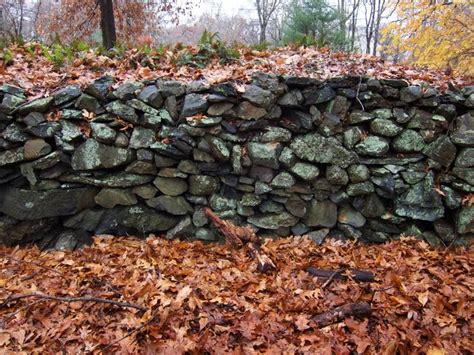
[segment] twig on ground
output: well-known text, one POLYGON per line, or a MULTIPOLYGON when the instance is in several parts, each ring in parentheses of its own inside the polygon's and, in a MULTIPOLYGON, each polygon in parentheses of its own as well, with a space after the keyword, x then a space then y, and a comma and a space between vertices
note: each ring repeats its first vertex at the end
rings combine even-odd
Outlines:
POLYGON ((336 270, 335 272, 333 272, 326 282, 321 286, 321 289, 323 289, 327 287, 332 281, 334 278, 338 273, 336 270))
POLYGON ((329 325, 340 322, 346 318, 352 316, 361 318, 370 316, 372 312, 371 306, 366 302, 355 302, 353 303, 349 303, 335 308, 331 310, 317 315, 312 317, 311 320, 315 323, 318 328, 323 328, 329 325))
POLYGON ((107 299, 95 297, 88 296, 80 297, 68 297, 54 296, 45 294, 37 293, 31 293, 27 294, 23 294, 10 296, 1 303, 0 304, 0 308, 12 302, 27 298, 38 298, 46 300, 51 300, 69 303, 74 302, 88 302, 105 303, 115 305, 120 307, 129 308, 133 308, 145 312, 149 309, 136 304, 125 302, 115 301, 107 299))

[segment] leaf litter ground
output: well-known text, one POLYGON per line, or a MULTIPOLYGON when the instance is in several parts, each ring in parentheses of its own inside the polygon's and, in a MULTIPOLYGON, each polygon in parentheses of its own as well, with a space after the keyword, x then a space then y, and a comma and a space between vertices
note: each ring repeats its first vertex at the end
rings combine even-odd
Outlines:
POLYGON ((309 77, 324 80, 339 76, 368 76, 387 79, 403 79, 412 84, 428 83, 443 92, 450 86, 461 87, 474 84, 474 77, 448 75, 444 71, 393 63, 374 56, 312 48, 293 48, 287 47, 264 51, 257 51, 244 48, 239 50, 240 58, 226 63, 221 63, 221 58, 210 58, 208 64, 204 67, 177 64, 183 51, 196 54, 198 50, 190 45, 180 51, 172 48, 163 53, 145 54, 137 49, 126 50, 122 58, 112 58, 97 54, 92 50, 85 52, 75 53, 70 62, 60 66, 56 66, 42 54, 41 46, 37 44, 33 51, 26 46, 35 47, 28 44, 24 46, 10 46, 13 59, 7 66, 0 58, 0 84, 6 83, 16 85, 26 89, 30 98, 47 95, 67 84, 86 85, 95 79, 106 74, 112 75, 118 83, 130 80, 146 80, 160 78, 172 78, 184 81, 201 80, 214 84, 226 81, 248 82, 256 71, 282 75, 309 77))
POLYGON ((247 255, 245 249, 233 250, 228 245, 183 241, 170 241, 152 236, 145 241, 128 238, 96 237, 93 245, 73 252, 41 251, 35 247, 17 248, 0 247, 0 350, 5 353, 116 353, 125 354, 168 353, 251 354, 255 353, 348 354, 354 353, 385 354, 409 353, 448 354, 468 353, 474 349, 473 312, 473 248, 433 249, 424 242, 406 238, 380 245, 366 245, 352 242, 328 241, 320 247, 304 236, 265 241, 261 249, 275 262, 276 271, 261 273, 256 270, 256 261, 247 255), (372 316, 364 319, 347 318, 341 322, 318 330, 310 317, 356 300, 369 302, 373 310, 372 316), (335 279, 324 287, 325 280, 310 275, 304 270, 309 266, 337 270, 341 268, 355 268, 373 271, 377 282, 369 283, 335 279), (95 297, 134 304, 144 307, 146 311, 95 302, 65 302, 33 298, 27 298, 4 303, 9 296, 38 293, 62 297, 95 297))

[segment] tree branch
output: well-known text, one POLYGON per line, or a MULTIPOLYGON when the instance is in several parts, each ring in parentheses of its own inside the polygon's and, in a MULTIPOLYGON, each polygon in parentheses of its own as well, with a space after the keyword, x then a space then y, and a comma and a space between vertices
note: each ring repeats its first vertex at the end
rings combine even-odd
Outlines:
POLYGON ((10 296, 6 299, 0 304, 0 308, 3 307, 9 303, 23 299, 30 298, 37 298, 47 300, 51 300, 69 303, 74 302, 90 302, 103 303, 115 305, 120 307, 129 308, 133 308, 145 312, 148 310, 147 308, 133 303, 115 301, 107 299, 95 297, 88 296, 80 297, 68 297, 54 296, 45 294, 37 293, 31 293, 29 294, 22 294, 18 295, 10 296))

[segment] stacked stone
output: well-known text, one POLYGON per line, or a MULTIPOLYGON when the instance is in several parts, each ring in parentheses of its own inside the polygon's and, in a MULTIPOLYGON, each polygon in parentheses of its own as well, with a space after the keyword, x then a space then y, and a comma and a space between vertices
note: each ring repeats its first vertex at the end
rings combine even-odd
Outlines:
POLYGON ((474 190, 474 86, 440 93, 427 86, 409 86, 404 80, 343 77, 322 82, 312 78, 282 77, 258 73, 244 86, 229 82, 211 86, 201 81, 187 83, 170 80, 125 83, 115 87, 112 77, 101 77, 83 90, 77 86, 68 86, 45 98, 26 101, 24 90, 10 85, 0 86, 0 243, 17 244, 38 241, 42 247, 73 248, 89 241, 92 234, 136 235, 165 234, 169 238, 182 237, 211 241, 219 238, 201 209, 207 205, 222 217, 240 225, 251 224, 261 236, 310 235, 318 244, 327 236, 381 242, 404 234, 424 238, 432 244, 464 242, 474 235, 474 206, 466 202, 474 190))

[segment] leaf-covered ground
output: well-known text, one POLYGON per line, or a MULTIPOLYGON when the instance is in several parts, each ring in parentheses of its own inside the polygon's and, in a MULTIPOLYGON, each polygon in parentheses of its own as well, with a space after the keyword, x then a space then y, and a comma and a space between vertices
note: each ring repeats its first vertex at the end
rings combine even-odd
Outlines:
POLYGON ((211 84, 231 80, 247 82, 254 72, 259 71, 285 75, 303 76, 324 79, 345 75, 366 75, 381 78, 402 78, 411 83, 427 82, 443 91, 448 88, 449 83, 459 87, 474 84, 474 77, 454 77, 438 70, 394 64, 377 57, 352 53, 336 52, 325 49, 305 48, 282 48, 266 51, 258 51, 247 49, 240 49, 240 58, 225 64, 220 64, 221 58, 209 58, 209 64, 203 68, 191 65, 179 65, 179 61, 183 54, 197 54, 197 48, 185 47, 180 50, 172 48, 163 52, 154 50, 146 53, 137 49, 130 49, 121 56, 113 59, 106 56, 96 54, 93 50, 75 53, 70 61, 58 67, 42 53, 42 46, 26 45, 10 47, 13 60, 8 65, 0 58, 0 84, 7 83, 16 85, 28 90, 30 97, 46 95, 52 91, 67 84, 75 84, 84 85, 105 74, 113 75, 118 81, 155 79, 159 77, 174 78, 182 80, 206 80, 211 84))
POLYGON ((42 252, 36 248, 0 248, 0 348, 2 352, 21 351, 25 354, 36 353, 170 353, 233 353, 237 354, 268 353, 347 354, 351 353, 392 354, 420 353, 437 354, 469 353, 474 347, 473 311, 474 261, 473 248, 445 249, 432 249, 426 243, 405 238, 382 245, 368 245, 330 241, 319 247, 307 238, 295 237, 265 242, 263 249, 276 263, 277 271, 262 274, 256 271, 256 262, 246 254, 245 249, 233 250, 227 245, 206 245, 199 242, 171 241, 153 237, 143 241, 133 239, 97 237, 92 246, 73 252, 42 252), (367 301, 372 305, 373 315, 366 319, 348 318, 337 324, 317 330, 310 318, 314 315, 353 301, 367 301), (326 280, 319 280, 304 271, 310 265, 328 269, 355 268, 373 271, 377 282, 369 283, 335 280, 323 287, 326 280), (28 293, 41 293, 57 296, 91 296, 136 304, 149 309, 144 311, 96 302, 69 303, 31 298, 4 303, 9 296, 28 293))

